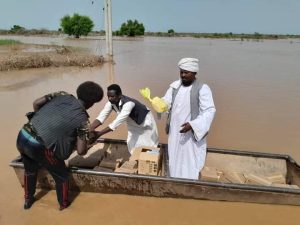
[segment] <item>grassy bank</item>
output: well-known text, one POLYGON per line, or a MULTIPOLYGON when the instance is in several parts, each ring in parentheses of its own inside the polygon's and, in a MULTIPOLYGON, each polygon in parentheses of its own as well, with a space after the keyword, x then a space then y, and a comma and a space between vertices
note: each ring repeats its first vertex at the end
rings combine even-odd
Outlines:
POLYGON ((10 45, 21 44, 21 42, 19 41, 9 39, 5 39, 1 40, 0 38, 0 46, 6 45, 10 45))

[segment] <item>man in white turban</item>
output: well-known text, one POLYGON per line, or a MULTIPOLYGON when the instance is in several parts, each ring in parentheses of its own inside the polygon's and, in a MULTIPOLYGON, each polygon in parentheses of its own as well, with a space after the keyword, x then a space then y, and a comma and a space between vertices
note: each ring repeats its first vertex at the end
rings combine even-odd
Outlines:
POLYGON ((206 138, 216 111, 211 91, 208 85, 201 83, 196 77, 196 75, 199 70, 198 59, 192 58, 184 58, 179 61, 178 66, 180 70, 180 79, 170 84, 170 86, 163 98, 168 105, 169 111, 166 130, 169 136, 168 141, 169 169, 171 177, 194 179, 198 179, 199 173, 204 166, 206 155, 206 138))

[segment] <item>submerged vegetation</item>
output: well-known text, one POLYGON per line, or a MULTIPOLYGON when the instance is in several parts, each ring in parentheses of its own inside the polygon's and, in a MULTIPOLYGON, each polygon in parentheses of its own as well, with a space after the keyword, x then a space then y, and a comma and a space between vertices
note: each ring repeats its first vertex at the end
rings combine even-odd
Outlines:
POLYGON ((81 51, 77 49, 62 46, 32 45, 26 45, 22 44, 17 46, 7 48, 7 46, 3 46, 2 50, 4 50, 0 52, 0 71, 16 70, 32 68, 54 67, 69 66, 91 67, 101 65, 104 60, 102 56, 91 55, 87 52, 81 51))
POLYGON ((227 33, 210 33, 194 34, 193 37, 200 38, 216 38, 235 39, 242 39, 240 40, 249 39, 276 39, 283 38, 283 36, 282 35, 272 34, 261 34, 257 32, 256 32, 252 34, 247 34, 241 33, 243 34, 235 34, 231 32, 227 33))
POLYGON ((12 30, 0 30, 0 35, 24 35, 28 36, 33 35, 57 35, 62 34, 62 31, 58 31, 43 29, 22 29, 14 30, 10 29, 12 30))
POLYGON ((238 39, 242 40, 253 39, 257 40, 258 39, 271 39, 275 40, 277 39, 296 38, 300 38, 300 35, 282 34, 263 34, 256 32, 252 34, 246 34, 242 33, 240 34, 236 34, 231 32, 227 33, 194 33, 170 32, 170 30, 167 31, 169 32, 145 32, 145 36, 149 36, 168 37, 172 36, 175 37, 187 37, 202 38, 223 39, 238 39), (171 33, 172 35, 169 34, 171 33))

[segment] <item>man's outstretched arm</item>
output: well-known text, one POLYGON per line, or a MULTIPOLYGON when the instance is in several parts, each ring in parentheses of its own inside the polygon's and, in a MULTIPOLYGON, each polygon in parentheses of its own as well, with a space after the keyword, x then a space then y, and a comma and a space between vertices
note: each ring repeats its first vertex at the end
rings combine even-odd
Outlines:
POLYGON ((90 131, 94 131, 95 129, 101 125, 103 124, 98 120, 96 118, 92 123, 90 129, 90 131))

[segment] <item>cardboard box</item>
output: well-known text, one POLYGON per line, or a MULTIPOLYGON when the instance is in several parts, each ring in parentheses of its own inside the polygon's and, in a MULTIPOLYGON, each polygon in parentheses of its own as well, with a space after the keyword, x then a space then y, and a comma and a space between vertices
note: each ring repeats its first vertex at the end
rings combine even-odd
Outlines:
POLYGON ((127 161, 122 165, 120 165, 122 166, 117 168, 116 167, 115 172, 124 173, 137 173, 137 161, 127 161))
MULTIPOLYGON (((138 174, 152 175, 157 176, 160 169, 161 159, 160 149, 159 148, 151 147, 144 147, 139 150, 138 150, 137 154, 139 154, 138 161, 138 174)), ((136 155, 133 158, 135 161, 136 157, 135 159, 136 155)))
POLYGON ((117 166, 118 162, 116 160, 108 159, 110 158, 105 158, 100 162, 99 167, 102 167, 111 169, 115 169, 117 166))
POLYGON ((146 146, 139 146, 141 147, 137 147, 133 149, 133 152, 129 159, 129 161, 139 160, 140 153, 143 151, 152 150, 160 151, 160 148, 156 147, 146 146))

